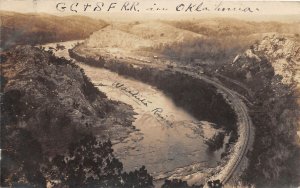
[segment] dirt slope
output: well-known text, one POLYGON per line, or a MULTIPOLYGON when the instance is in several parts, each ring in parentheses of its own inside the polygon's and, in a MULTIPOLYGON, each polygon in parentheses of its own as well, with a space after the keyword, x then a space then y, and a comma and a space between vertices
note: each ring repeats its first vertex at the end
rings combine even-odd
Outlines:
POLYGON ((202 35, 174 27, 165 23, 157 22, 151 21, 153 22, 147 22, 130 24, 130 27, 125 27, 121 24, 116 24, 110 27, 105 28, 92 34, 89 38, 86 43, 87 47, 96 48, 105 48, 109 47, 112 48, 116 48, 128 51, 133 50, 137 50, 143 48, 152 48, 156 46, 172 44, 172 43, 181 42, 198 39, 203 37, 202 35))

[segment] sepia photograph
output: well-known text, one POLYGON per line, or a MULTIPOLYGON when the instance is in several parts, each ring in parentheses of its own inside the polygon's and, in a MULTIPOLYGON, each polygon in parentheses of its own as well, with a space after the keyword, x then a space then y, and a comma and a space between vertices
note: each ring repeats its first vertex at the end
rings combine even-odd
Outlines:
POLYGON ((0 102, 1 106, 0 121, 0 147, 1 187, 32 188, 296 188, 300 186, 300 1, 230 1, 206 0, 202 1, 156 0, 119 1, 111 0, 0 0, 0 102))

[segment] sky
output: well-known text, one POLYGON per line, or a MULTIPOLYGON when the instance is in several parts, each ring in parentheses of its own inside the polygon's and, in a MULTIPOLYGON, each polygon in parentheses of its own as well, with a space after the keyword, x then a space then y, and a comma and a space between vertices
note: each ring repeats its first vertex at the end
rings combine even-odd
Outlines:
POLYGON ((300 1, 235 1, 197 0, 135 0, 131 1, 121 0, 0 0, 0 10, 27 13, 44 13, 53 14, 58 16, 71 15, 83 15, 98 18, 104 18, 113 20, 134 19, 187 19, 185 18, 193 19, 211 17, 231 17, 235 18, 262 21, 260 20, 289 21, 300 21, 300 1), (127 6, 122 9, 123 5, 128 2, 127 6), (84 9, 86 4, 88 4, 85 11, 84 9), (129 10, 131 6, 133 9, 129 10))

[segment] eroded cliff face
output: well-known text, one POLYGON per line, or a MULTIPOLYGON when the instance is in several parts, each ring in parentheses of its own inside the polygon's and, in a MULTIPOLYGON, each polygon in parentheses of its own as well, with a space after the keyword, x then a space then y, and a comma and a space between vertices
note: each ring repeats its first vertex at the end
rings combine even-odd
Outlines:
MULTIPOLYGON (((299 43, 295 41, 295 38, 291 37, 287 37, 280 35, 272 34, 274 35, 269 35, 265 36, 263 40, 259 43, 253 45, 253 54, 262 55, 265 57, 272 66, 274 70, 275 75, 279 75, 283 77, 282 83, 288 85, 293 83, 298 84, 300 80, 299 79, 299 69, 300 63, 299 65, 300 57, 300 47, 299 43)), ((251 51, 247 50, 246 55, 251 56, 251 51)))
POLYGON ((78 66, 64 59, 56 57, 52 54, 30 46, 19 46, 2 55, 3 64, 2 62, 3 73, 0 78, 5 80, 3 87, 2 105, 3 103, 1 122, 2 128, 2 132, 5 137, 1 138, 2 142, 2 148, 9 147, 14 148, 14 137, 16 130, 27 130, 41 145, 42 151, 50 156, 64 152, 70 142, 80 138, 83 133, 92 133, 98 135, 102 140, 126 137, 133 128, 130 124, 133 120, 131 107, 119 102, 111 101, 101 92, 93 86, 93 85, 78 66))
POLYGON ((249 182, 259 186, 273 187, 294 186, 299 185, 300 176, 299 169, 294 167, 299 165, 299 138, 297 135, 297 128, 299 131, 299 101, 297 101, 299 96, 299 71, 300 47, 298 42, 294 37, 286 36, 282 36, 275 34, 271 34, 264 37, 262 41, 256 43, 242 54, 237 56, 232 63, 224 66, 219 72, 233 79, 238 80, 248 87, 253 93, 251 100, 253 104, 249 105, 251 118, 256 129, 256 133, 254 146, 249 158, 251 159, 249 168, 245 175, 245 179, 249 182))

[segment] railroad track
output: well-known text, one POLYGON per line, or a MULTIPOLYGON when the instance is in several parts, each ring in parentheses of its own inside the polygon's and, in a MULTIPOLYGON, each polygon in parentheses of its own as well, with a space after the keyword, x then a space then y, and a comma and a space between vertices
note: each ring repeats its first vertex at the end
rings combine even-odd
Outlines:
POLYGON ((227 184, 231 179, 235 173, 235 172, 239 171, 242 164, 248 151, 251 146, 252 142, 251 138, 253 138, 253 131, 251 130, 252 124, 251 118, 249 117, 246 105, 244 103, 239 97, 239 95, 235 92, 225 87, 221 84, 205 76, 201 76, 191 72, 179 69, 173 69, 176 71, 205 81, 213 85, 222 91, 227 97, 230 102, 231 102, 238 117, 239 123, 238 121, 239 126, 245 126, 243 127, 239 127, 239 135, 244 135, 239 137, 238 143, 242 146, 238 147, 235 146, 234 157, 230 159, 223 169, 221 173, 217 175, 210 178, 209 180, 214 180, 219 179, 223 184, 227 184))

